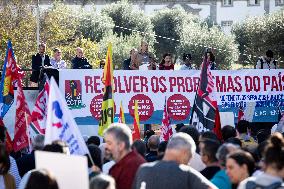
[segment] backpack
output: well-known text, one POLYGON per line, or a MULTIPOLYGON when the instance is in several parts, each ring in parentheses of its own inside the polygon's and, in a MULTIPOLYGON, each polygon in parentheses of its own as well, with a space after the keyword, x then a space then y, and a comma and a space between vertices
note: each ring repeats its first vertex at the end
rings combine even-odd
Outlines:
MULTIPOLYGON (((261 63, 261 69, 263 69, 263 65, 264 63, 262 58, 259 58, 259 59, 261 63)), ((274 61, 273 59, 273 63, 275 66, 275 68, 277 68, 276 63, 275 59, 274 61)))
POLYGON ((275 189, 282 188, 283 184, 281 182, 277 182, 269 185, 267 186, 263 186, 258 184, 253 181, 248 181, 246 184, 246 189, 275 189))

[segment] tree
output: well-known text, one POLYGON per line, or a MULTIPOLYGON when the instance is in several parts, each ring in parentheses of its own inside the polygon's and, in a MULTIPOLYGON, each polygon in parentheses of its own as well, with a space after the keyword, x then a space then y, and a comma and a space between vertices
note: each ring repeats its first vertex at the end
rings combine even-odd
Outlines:
POLYGON ((102 14, 106 15, 112 18, 113 22, 114 22, 115 26, 113 30, 116 34, 125 36, 130 35, 135 31, 146 32, 144 33, 152 34, 152 35, 146 35, 142 33, 142 37, 144 35, 146 39, 152 41, 153 37, 153 32, 153 26, 149 17, 146 15, 140 10, 134 10, 134 8, 132 4, 128 3, 125 1, 121 2, 113 3, 109 5, 108 5, 102 10, 102 14), (120 27, 127 28, 125 29, 121 29, 120 27))
POLYGON ((284 29, 283 27, 284 23, 283 14, 283 10, 267 15, 256 17, 251 17, 247 18, 244 22, 237 24, 233 26, 232 33, 236 36, 236 40, 239 44, 239 49, 241 53, 240 60, 243 65, 255 65, 258 57, 264 55, 267 50, 270 49, 274 52, 276 59, 280 60, 284 58, 284 29))
POLYGON ((114 29, 114 24, 112 19, 108 16, 101 14, 96 13, 95 10, 94 10, 87 13, 80 11, 81 13, 79 17, 79 23, 77 28, 77 32, 87 39, 89 38, 91 41, 95 41, 98 42, 104 37, 111 34, 113 29, 114 29))

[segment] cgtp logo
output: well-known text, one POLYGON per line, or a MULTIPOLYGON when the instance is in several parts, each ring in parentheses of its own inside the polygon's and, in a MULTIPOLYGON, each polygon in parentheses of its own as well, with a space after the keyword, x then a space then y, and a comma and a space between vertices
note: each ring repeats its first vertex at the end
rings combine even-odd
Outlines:
POLYGON ((82 85, 80 80, 65 80, 65 97, 67 104, 70 109, 80 109, 85 107, 85 106, 82 102, 82 85))
POLYGON ((55 115, 52 123, 52 126, 59 128, 63 127, 62 126, 62 121, 63 113, 61 109, 60 105, 58 101, 54 101, 52 104, 52 113, 55 115))

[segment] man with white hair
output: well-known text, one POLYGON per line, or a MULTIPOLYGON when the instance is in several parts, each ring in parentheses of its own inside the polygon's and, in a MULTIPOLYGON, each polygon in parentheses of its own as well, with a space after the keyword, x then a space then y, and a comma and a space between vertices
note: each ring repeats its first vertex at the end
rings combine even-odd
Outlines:
POLYGON ((132 185, 135 175, 140 165, 146 162, 142 156, 135 151, 131 151, 132 140, 132 136, 130 128, 127 125, 119 123, 115 123, 110 125, 110 127, 106 130, 104 135, 106 144, 105 148, 105 152, 110 155, 110 156, 116 163, 110 168, 109 173, 115 180, 117 189, 130 189, 132 185))
POLYGON ((158 161, 151 163, 147 163, 142 165, 137 172, 135 180, 133 184, 133 189, 138 189, 145 188, 150 189, 161 188, 174 189, 178 188, 181 189, 196 188, 200 189, 217 188, 198 172, 187 165, 192 156, 195 151, 196 147, 194 142, 192 138, 187 134, 183 133, 178 133, 173 135, 168 144, 162 161, 158 161))
POLYGON ((87 59, 87 58, 84 57, 84 53, 82 48, 78 47, 76 49, 76 54, 75 58, 73 58, 71 62, 72 62, 72 69, 92 69, 92 67, 89 63, 87 59))

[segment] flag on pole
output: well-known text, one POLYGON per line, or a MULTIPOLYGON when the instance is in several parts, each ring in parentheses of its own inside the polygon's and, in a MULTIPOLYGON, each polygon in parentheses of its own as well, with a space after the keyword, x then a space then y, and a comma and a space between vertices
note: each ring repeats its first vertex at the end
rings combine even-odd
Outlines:
POLYGON ((209 64, 209 58, 208 60, 206 56, 203 61, 202 66, 200 77, 199 87, 196 93, 196 94, 192 111, 190 122, 192 124, 201 132, 208 131, 208 130, 212 131, 214 129, 215 123, 217 105, 218 104, 213 102, 216 101, 216 98, 213 91, 214 91, 214 84, 209 64))
POLYGON ((123 108, 122 103, 122 102, 121 100, 120 106, 119 119, 119 123, 124 123, 125 125, 125 117, 123 108))
POLYGON ((162 133, 161 137, 161 141, 168 141, 173 134, 172 127, 170 125, 170 119, 167 109, 167 100, 165 96, 165 101, 164 108, 163 117, 161 129, 162 133))
MULTIPOLYGON (((30 141, 28 125, 27 120, 27 116, 30 116, 30 111, 28 106, 26 100, 23 90, 21 82, 18 82, 17 90, 16 107, 16 111, 15 128, 14 133, 13 148, 15 152, 16 152, 24 148, 29 147, 30 141)), ((21 81, 20 77, 19 80, 20 81, 21 81)))
POLYGON ((65 100, 62 95, 53 77, 52 76, 50 83, 49 97, 47 109, 47 115, 45 135, 45 144, 50 144, 56 140, 60 140, 65 141, 68 145, 70 150, 70 154, 84 155, 89 153, 88 149, 86 145, 75 121, 67 105, 65 100))
POLYGON ((47 112, 47 105, 49 93, 49 82, 47 76, 45 76, 46 80, 44 86, 41 91, 40 91, 36 100, 35 105, 32 112, 30 117, 28 117, 28 121, 29 121, 31 135, 41 134, 44 135, 45 131, 46 120, 47 112))
POLYGON ((16 61, 12 47, 12 44, 10 40, 9 40, 7 44, 6 56, 4 62, 2 76, 0 86, 0 117, 3 118, 13 103, 14 101, 14 88, 19 75, 19 68, 16 63, 16 61))
POLYGON ((138 103, 135 99, 134 115, 134 120, 132 136, 133 141, 138 140, 140 140, 140 128, 139 130, 140 126, 139 116, 138 109, 138 103))
POLYGON ((104 66, 103 80, 102 80, 105 86, 104 88, 104 92, 102 104, 101 117, 99 123, 98 135, 103 136, 104 131, 110 124, 114 122, 114 116, 115 112, 114 108, 113 91, 113 73, 112 54, 112 47, 111 43, 109 43, 107 52, 106 63, 105 68, 104 66))
MULTIPOLYGON (((0 142, 4 142, 6 147, 6 149, 9 153, 13 151, 13 143, 10 136, 8 130, 7 132, 7 128, 5 132, 6 137, 6 141, 2 141, 0 142)), ((0 119, 0 127, 5 127, 4 123, 1 117, 0 119)))

